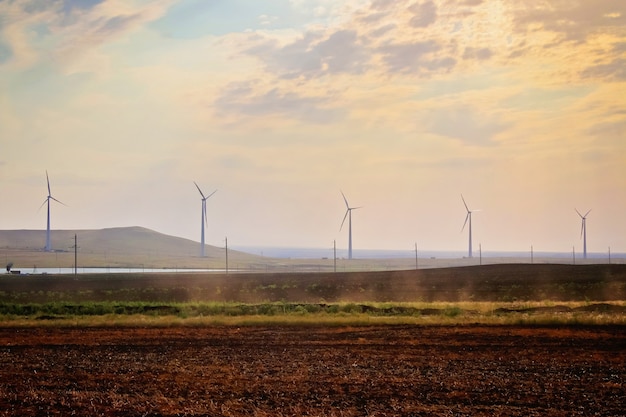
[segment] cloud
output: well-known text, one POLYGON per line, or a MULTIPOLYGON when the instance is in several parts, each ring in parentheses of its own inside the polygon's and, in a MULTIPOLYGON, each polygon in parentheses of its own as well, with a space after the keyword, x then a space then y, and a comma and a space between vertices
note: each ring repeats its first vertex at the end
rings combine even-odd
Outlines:
POLYGON ((371 9, 376 10, 387 10, 389 9, 397 3, 396 0, 373 0, 370 6, 371 9))
POLYGON ((92 53, 94 49, 142 27, 145 23, 153 20, 164 14, 171 0, 161 0, 144 4, 132 4, 128 2, 92 0, 80 1, 70 0, 62 2, 43 1, 37 2, 17 1, 6 4, 0 4, 0 21, 7 22, 1 26, 5 48, 13 52, 12 60, 17 66, 30 67, 44 61, 48 62, 52 61, 64 65, 85 53, 92 53))
POLYGON ((275 115, 318 124, 325 124, 336 120, 343 112, 330 107, 330 97, 309 97, 301 95, 295 92, 283 91, 277 88, 272 88, 266 91, 257 92, 255 82, 242 82, 240 83, 232 83, 223 90, 221 94, 214 102, 217 112, 225 116, 242 115, 252 117, 257 117, 275 115))
POLYGON ((493 55, 492 49, 486 48, 482 48, 466 47, 463 55, 463 59, 473 59, 482 61, 490 59, 493 55))
POLYGON ((608 63, 591 66, 583 70, 581 74, 583 78, 598 78, 610 81, 626 81, 626 59, 622 58, 617 58, 608 63))
POLYGON ((622 27, 626 24, 626 2, 611 0, 565 2, 554 0, 550 0, 541 4, 516 13, 515 20, 518 29, 524 30, 533 25, 539 25, 545 30, 562 35, 561 41, 569 41, 584 42, 591 36, 609 27, 617 28, 622 27))
POLYGON ((594 126, 587 130, 587 133, 603 141, 609 142, 613 143, 616 139, 621 144, 623 140, 623 136, 626 131, 626 120, 620 120, 618 121, 609 121, 596 124, 594 126))
POLYGON ((431 1, 423 3, 416 3, 409 7, 409 11, 411 11, 414 15, 409 22, 412 27, 425 28, 436 22, 437 18, 437 6, 431 1))
POLYGON ((366 13, 358 17, 358 21, 368 24, 378 23, 382 21, 386 18, 391 14, 387 11, 383 11, 381 12, 377 12, 368 14, 366 13))
POLYGON ((626 42, 618 42, 613 45, 612 53, 613 52, 618 54, 621 53, 626 52, 626 42))
POLYGON ((429 71, 448 71, 454 67, 456 63, 455 59, 449 56, 439 57, 435 54, 443 48, 435 41, 430 40, 421 42, 407 43, 389 44, 379 47, 378 52, 383 55, 383 59, 390 71, 396 73, 411 73, 429 71))
POLYGON ((328 72, 333 73, 338 73, 342 72, 349 73, 359 73, 363 72, 365 64, 368 58, 366 51, 360 42, 355 31, 343 30, 331 34, 328 39, 321 42, 313 49, 320 54, 328 72))
POLYGON ((348 73, 357 74, 364 72, 369 60, 369 54, 364 44, 364 40, 358 37, 357 33, 353 30, 341 29, 326 35, 318 32, 308 31, 302 37, 284 46, 279 46, 276 41, 264 39, 258 44, 245 50, 245 53, 256 56, 265 63, 269 71, 276 72, 283 78, 313 78, 328 74, 348 73))
POLYGON ((466 0, 461 3, 462 5, 471 6, 477 6, 483 3, 483 0, 466 0))
POLYGON ((375 38, 379 38, 386 34, 388 32, 395 29, 398 25, 391 23, 386 25, 385 25, 378 28, 369 33, 369 37, 375 38))
POLYGON ((429 120, 430 125, 429 130, 435 134, 460 140, 466 144, 471 145, 485 146, 495 144, 494 140, 496 135, 510 127, 510 124, 499 121, 493 116, 481 114, 466 106, 459 106, 435 110, 429 120))

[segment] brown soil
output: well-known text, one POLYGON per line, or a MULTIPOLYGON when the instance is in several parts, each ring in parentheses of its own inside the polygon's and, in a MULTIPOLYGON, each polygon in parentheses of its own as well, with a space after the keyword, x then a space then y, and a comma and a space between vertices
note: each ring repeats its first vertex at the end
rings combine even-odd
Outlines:
POLYGON ((626 265, 590 265, 500 264, 496 265, 416 270, 338 273, 289 273, 223 274, 194 273, 108 274, 6 276, 0 277, 0 302, 21 303, 60 301, 141 301, 164 302, 207 301, 235 301, 249 303, 272 301, 284 301, 312 303, 346 301, 354 302, 393 301, 405 302, 424 301, 506 301, 552 300, 557 301, 626 301, 626 265))
POLYGON ((626 326, 570 327, 466 326, 372 326, 345 328, 311 327, 91 328, 0 328, 0 416, 72 415, 139 416, 172 416, 195 415, 218 416, 367 416, 527 416, 622 415, 626 409, 626 326))

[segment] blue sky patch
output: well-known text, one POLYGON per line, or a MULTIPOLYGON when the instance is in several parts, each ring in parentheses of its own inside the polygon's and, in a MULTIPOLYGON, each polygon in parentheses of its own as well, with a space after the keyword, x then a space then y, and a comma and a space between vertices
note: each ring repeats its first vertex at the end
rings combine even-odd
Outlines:
POLYGON ((241 32, 249 29, 254 30, 266 27, 276 28, 287 27, 293 27, 295 14, 287 0, 279 0, 268 2, 261 2, 253 0, 187 0, 174 5, 164 17, 153 23, 152 27, 168 37, 175 38, 194 38, 209 35, 214 35, 218 36, 234 32, 241 32), (264 15, 272 17, 270 26, 265 26, 260 17, 264 15))
POLYGON ((8 61, 12 56, 12 52, 10 48, 6 45, 2 43, 0 43, 0 64, 2 64, 8 61))
POLYGON ((64 0, 62 9, 66 14, 71 12, 75 9, 80 9, 85 10, 90 9, 99 4, 105 0, 64 0))

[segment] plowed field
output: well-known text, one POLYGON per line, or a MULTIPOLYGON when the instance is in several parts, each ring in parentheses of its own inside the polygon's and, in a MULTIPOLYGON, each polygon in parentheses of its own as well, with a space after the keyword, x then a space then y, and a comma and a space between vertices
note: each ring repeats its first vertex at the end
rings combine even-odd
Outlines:
POLYGON ((362 327, 243 327, 115 328, 0 328, 0 416, 72 415, 135 416, 177 416, 190 415, 225 416, 467 416, 622 416, 626 407, 626 328, 622 326, 565 327, 533 326, 370 326, 362 327))

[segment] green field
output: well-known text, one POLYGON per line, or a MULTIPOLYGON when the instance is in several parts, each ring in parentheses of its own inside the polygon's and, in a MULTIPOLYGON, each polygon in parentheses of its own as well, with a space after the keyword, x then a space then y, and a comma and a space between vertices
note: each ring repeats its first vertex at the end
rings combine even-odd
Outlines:
POLYGON ((0 278, 0 316, 4 322, 16 323, 28 320, 40 323, 83 322, 103 324, 109 322, 195 323, 294 322, 305 323, 328 322, 361 322, 399 320, 403 322, 498 322, 514 320, 551 320, 556 317, 563 321, 624 323, 626 295, 626 265, 546 265, 503 264, 495 265, 417 270, 361 272, 357 273, 279 273, 231 274, 189 273, 58 275, 5 275, 0 278))

